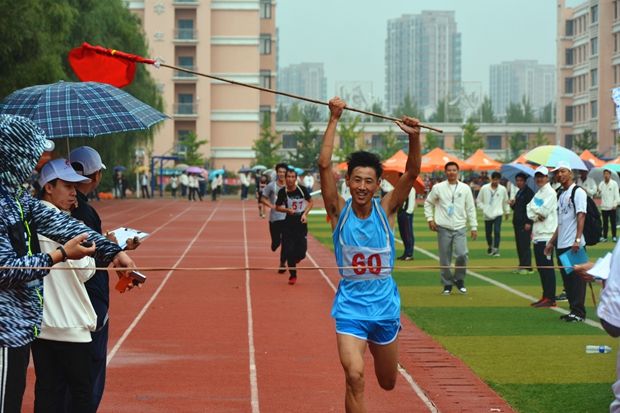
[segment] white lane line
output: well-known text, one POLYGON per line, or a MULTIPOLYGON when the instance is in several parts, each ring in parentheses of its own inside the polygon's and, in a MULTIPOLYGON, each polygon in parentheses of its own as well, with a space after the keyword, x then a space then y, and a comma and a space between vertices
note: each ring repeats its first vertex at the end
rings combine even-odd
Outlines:
MULTIPOLYGON (((411 375, 401 366, 399 364, 399 372, 405 379, 409 384, 418 396, 426 405, 431 413, 438 413, 438 411, 433 403, 432 403, 413 379, 411 375)), ((318 268, 319 266, 309 253, 305 254, 313 264, 316 267, 332 289, 335 294, 337 289, 321 268, 318 268)))
MULTIPOLYGON (((159 294, 173 273, 175 268, 182 262, 185 256, 191 248, 215 214, 219 207, 219 203, 209 217, 204 223, 196 235, 188 245, 185 250, 173 266, 173 270, 169 271, 161 283, 136 317, 107 356, 107 364, 108 366, 116 353, 150 306, 159 294)), ((171 221, 175 219, 174 217, 171 221)))
MULTIPOLYGON (((251 295, 250 284, 250 273, 249 269, 246 269, 246 296, 248 320, 248 335, 249 357, 249 367, 251 391, 251 404, 253 413, 260 413, 257 381, 257 369, 256 365, 255 352, 253 328, 253 319, 251 295)), ((246 208, 243 206, 243 231, 244 241, 245 263, 246 268, 249 268, 248 239, 247 241, 246 212, 246 208)))
MULTIPOLYGON (((503 289, 516 295, 526 299, 532 303, 538 299, 515 289, 507 285, 477 273, 470 270, 466 270, 467 274, 471 275, 477 278, 485 281, 503 289)), ((440 261, 439 257, 436 255, 416 246, 414 249, 438 261, 440 261)), ((594 321, 586 318, 583 322, 587 324, 602 330, 601 324, 594 321)), ((552 307, 551 309, 562 314, 568 314, 568 311, 560 307, 552 307)), ((402 244, 403 242, 395 237, 396 241, 402 244)), ((410 268, 415 269, 415 266, 410 268)))

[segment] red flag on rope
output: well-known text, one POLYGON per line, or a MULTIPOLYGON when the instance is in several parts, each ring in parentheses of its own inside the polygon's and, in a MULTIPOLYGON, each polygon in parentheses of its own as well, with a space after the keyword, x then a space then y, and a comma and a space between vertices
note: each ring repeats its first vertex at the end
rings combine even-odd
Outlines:
POLYGON ((156 64, 155 60, 142 58, 142 57, 110 49, 106 49, 100 46, 92 46, 87 43, 83 43, 82 46, 74 49, 68 54, 69 62, 73 70, 81 81, 94 81, 109 84, 116 87, 121 88, 130 84, 133 80, 136 69, 136 63, 156 64))

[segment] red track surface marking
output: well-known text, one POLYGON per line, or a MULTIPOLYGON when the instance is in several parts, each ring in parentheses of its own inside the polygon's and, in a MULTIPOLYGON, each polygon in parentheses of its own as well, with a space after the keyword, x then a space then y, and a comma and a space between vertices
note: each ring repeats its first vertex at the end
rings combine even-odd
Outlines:
MULTIPOLYGON (((287 285, 288 275, 270 271, 237 270, 224 272, 204 271, 147 272, 148 279, 143 289, 119 295, 113 288, 116 277, 111 275, 111 295, 109 352, 117 346, 116 354, 111 352, 106 389, 99 412, 305 412, 344 411, 344 378, 337 354, 333 319, 329 316, 334 292, 319 271, 299 271, 297 286, 287 285)), ((271 253, 267 221, 258 216, 255 203, 236 201, 189 203, 185 200, 155 200, 94 201, 106 229, 129 226, 153 233, 141 248, 130 253, 139 267, 273 267, 279 263, 279 252, 271 253)), ((403 366, 442 413, 500 410, 504 412, 512 410, 463 364, 403 317, 400 358, 403 366)), ((376 382, 371 356, 366 356, 366 399, 369 412, 432 412, 404 377, 400 377, 393 392, 382 391, 376 382)), ((334 266, 333 253, 309 237, 309 252, 313 262, 321 266, 334 266)), ((23 412, 32 412, 34 373, 31 365, 23 412)), ((325 270, 325 275, 335 286, 340 278, 335 270, 325 270)), ((307 260, 300 265, 313 265, 307 260)))

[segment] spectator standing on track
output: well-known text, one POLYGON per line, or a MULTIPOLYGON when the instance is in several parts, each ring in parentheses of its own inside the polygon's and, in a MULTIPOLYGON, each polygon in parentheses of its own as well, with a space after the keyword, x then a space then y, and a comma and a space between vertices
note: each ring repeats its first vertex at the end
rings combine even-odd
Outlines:
POLYGON ((588 171, 582 171, 578 171, 580 176, 575 180, 575 184, 583 188, 586 192, 588 196, 593 197, 598 193, 598 188, 596 183, 593 179, 588 177, 588 171))
MULTIPOLYGON (((57 407, 57 388, 61 372, 67 381, 75 412, 91 412, 93 408, 93 394, 91 372, 91 331, 95 330, 97 317, 88 297, 84 283, 95 274, 95 260, 87 256, 79 260, 70 260, 56 265, 60 270, 54 270, 51 276, 44 279, 42 332, 32 343, 31 348, 36 376, 34 412, 55 412, 57 407)), ((41 187, 41 203, 52 210, 68 212, 75 204, 77 182, 90 183, 90 179, 77 174, 66 159, 59 158, 49 162, 42 168, 40 181, 41 187)), ((45 253, 52 253, 62 245, 42 235, 38 235, 41 251, 45 253)))
POLYGON ((116 171, 114 178, 115 186, 115 197, 116 199, 120 199, 124 198, 123 177, 121 172, 120 171, 116 171))
POLYGON ((142 173, 141 178, 141 193, 143 198, 150 198, 148 189, 149 181, 148 177, 146 173, 142 173))
POLYGON ((180 174, 179 180, 181 187, 181 196, 183 197, 187 196, 189 181, 189 179, 186 172, 184 171, 180 174))
POLYGON ((508 202, 513 210, 513 224, 520 269, 513 270, 513 273, 526 274, 532 274, 533 270, 531 262, 531 238, 533 221, 527 217, 527 206, 534 197, 534 193, 530 187, 526 184, 528 177, 525 173, 520 173, 515 176, 516 185, 519 189, 514 199, 508 202))
POLYGON ((268 184, 267 177, 266 175, 262 175, 259 177, 258 174, 255 185, 256 193, 256 198, 258 202, 259 216, 265 218, 264 210, 264 206, 262 200, 263 192, 265 188, 268 184))
POLYGON ((248 191, 250 184, 250 182, 246 173, 241 172, 239 175, 241 186, 241 199, 242 201, 246 201, 248 196, 248 191))
MULTIPOLYGON (((97 315, 97 323, 95 331, 91 332, 92 343, 92 372, 93 398, 94 412, 96 412, 101 401, 104 392, 106 373, 107 345, 108 341, 109 323, 108 311, 109 307, 109 276, 107 270, 97 270, 94 275, 85 284, 91 303, 97 315)), ((90 183, 77 183, 77 206, 72 212, 72 216, 83 223, 98 234, 102 234, 101 220, 97 212, 88 202, 86 195, 100 184, 105 167, 100 156, 92 147, 85 146, 74 149, 68 157, 72 166, 77 173, 91 179, 90 183)), ((61 405, 70 406, 70 402, 66 397, 63 402, 64 388, 60 388, 61 405)), ((139 244, 134 244, 132 240, 127 240, 127 250, 135 249, 139 244)), ((109 263, 101 261, 96 257, 96 267, 107 267, 109 263)), ((106 234, 106 238, 112 241, 116 240, 112 233, 106 234)))
POLYGON ((332 167, 332 158, 336 128, 346 104, 336 96, 329 102, 330 116, 319 157, 319 168, 322 193, 327 213, 331 221, 336 261, 340 267, 356 266, 356 269, 340 269, 341 277, 331 314, 336 320, 336 328, 339 357, 345 373, 346 383, 345 410, 349 413, 366 412, 364 397, 364 354, 368 345, 374 358, 375 373, 379 384, 385 391, 395 388, 398 371, 398 334, 400 330, 400 298, 395 282, 391 275, 394 262, 394 222, 397 211, 405 201, 419 173, 421 164, 421 151, 417 119, 403 117, 403 121, 397 123, 409 136, 409 153, 405 172, 394 189, 380 201, 372 199, 379 186, 382 168, 379 156, 361 150, 348 155, 348 169, 346 178, 352 197, 348 202, 339 196, 332 167))
POLYGON ((447 180, 433 186, 424 204, 425 215, 430 229, 438 233, 438 245, 440 264, 443 267, 440 271, 443 288, 443 295, 450 295, 454 284, 461 294, 468 294, 464 284, 468 259, 467 236, 467 221, 469 220, 472 242, 477 239, 477 224, 476 209, 472 192, 468 185, 458 181, 459 167, 455 162, 448 162, 444 168, 447 180), (453 274, 450 268, 453 254, 455 258, 455 265, 460 268, 456 268, 453 274))
POLYGON ((530 305, 539 308, 548 308, 556 306, 556 280, 555 269, 541 267, 553 266, 553 250, 549 256, 544 255, 545 248, 557 228, 557 196, 555 190, 549 185, 549 174, 548 169, 544 166, 539 166, 535 172, 535 177, 536 183, 540 189, 535 195, 531 202, 527 204, 526 210, 529 219, 533 221, 532 234, 532 239, 534 254, 540 277, 543 291, 542 298, 530 305))
MULTIPOLYGON (((400 236, 404 246, 404 252, 402 256, 397 258, 399 260, 409 261, 414 259, 413 255, 415 240, 413 229, 413 217, 416 204, 416 190, 412 187, 404 204, 398 209, 397 216, 400 236)), ((403 174, 399 174, 399 180, 402 175, 403 174)))
POLYGON ((294 285, 297 280, 297 272, 293 269, 299 261, 305 258, 307 250, 307 215, 313 206, 314 202, 310 195, 309 191, 305 186, 297 184, 298 177, 297 172, 293 169, 288 169, 285 178, 286 186, 279 191, 276 199, 275 206, 277 211, 285 213, 286 215, 282 232, 282 250, 290 273, 289 284, 294 285))
POLYGON ((617 242, 616 231, 616 210, 619 203, 620 205, 620 196, 618 184, 613 180, 611 178, 612 171, 608 170, 604 170, 604 181, 601 182, 598 187, 598 193, 601 197, 601 204, 603 227, 603 235, 599 242, 607 242, 609 220, 611 222, 611 233, 613 242, 617 242))
POLYGON ((482 186, 476 201, 478 209, 483 212, 485 223, 485 231, 488 248, 487 255, 499 257, 499 247, 501 239, 501 233, 502 215, 505 215, 505 219, 508 220, 510 215, 510 208, 508 202, 508 194, 506 188, 500 184, 501 173, 497 172, 493 172, 491 176, 491 182, 482 186))
MULTIPOLYGON (((274 253, 282 243, 282 233, 286 215, 285 213, 280 212, 275 209, 275 204, 279 191, 286 186, 285 178, 288 167, 284 162, 276 165, 275 169, 278 178, 268 184, 263 191, 262 198, 261 198, 263 205, 271 209, 269 219, 269 227, 271 238, 271 249, 274 253)), ((278 272, 282 274, 286 272, 286 259, 284 255, 283 248, 280 251, 280 263, 278 272)))
POLYGON ((43 312, 41 282, 51 271, 40 267, 49 267, 69 259, 79 259, 91 254, 107 263, 112 262, 119 267, 135 268, 135 264, 119 247, 65 214, 46 207, 23 189, 22 184, 34 169, 45 147, 45 132, 28 119, 10 115, 0 115, 0 141, 2 148, 0 161, 0 266, 5 267, 18 267, 13 269, 4 268, 0 272, 0 378, 0 411, 7 413, 21 412, 22 400, 26 385, 26 376, 30 353, 30 344, 37 336, 40 330, 43 312), (64 245, 50 253, 42 253, 37 238, 38 233, 64 245), (87 249, 79 243, 88 237, 95 244, 87 249))
POLYGON ((171 188, 171 194, 173 198, 176 198, 177 196, 177 189, 179 185, 179 178, 175 175, 174 174, 171 178, 171 184, 170 182, 171 188))
POLYGON ((216 174, 211 182, 212 196, 212 201, 216 201, 219 199, 219 195, 221 190, 222 182, 221 174, 216 174))
POLYGON ((201 201, 202 201, 202 198, 206 195, 207 191, 207 181, 203 175, 204 174, 198 173, 196 176, 198 184, 198 194, 201 201))
POLYGON ((312 171, 308 171, 304 177, 303 180, 303 185, 307 188, 309 192, 313 192, 315 180, 311 172, 312 171))
POLYGON ((197 174, 191 173, 190 173, 188 177, 188 187, 189 191, 188 200, 194 202, 196 199, 196 194, 200 200, 201 201, 202 201, 202 197, 199 190, 199 182, 197 174))
MULTIPOLYGON (((558 226, 544 251, 544 255, 551 255, 552 250, 555 245, 558 266, 564 266, 559 258, 564 252, 571 251, 576 254, 581 248, 585 248, 585 240, 582 236, 587 208, 587 195, 584 189, 579 188, 575 191, 574 204, 571 198, 574 185, 572 171, 567 161, 559 161, 553 171, 563 190, 558 197, 558 226)), ((584 305, 586 290, 585 282, 573 271, 568 275, 564 269, 560 268, 565 290, 570 305, 570 313, 559 317, 568 322, 579 322, 584 320, 586 315, 585 305, 584 305)))

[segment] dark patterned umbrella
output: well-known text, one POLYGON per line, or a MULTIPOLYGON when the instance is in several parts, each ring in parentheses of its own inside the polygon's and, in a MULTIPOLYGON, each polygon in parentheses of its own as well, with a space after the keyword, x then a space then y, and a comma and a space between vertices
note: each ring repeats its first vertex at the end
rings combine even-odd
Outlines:
POLYGON ((59 82, 54 84, 33 86, 16 91, 4 98, 0 103, 0 114, 10 114, 23 116, 29 118, 46 132, 48 138, 89 137, 126 131, 147 129, 154 124, 169 117, 121 90, 108 84, 93 82, 59 82))

